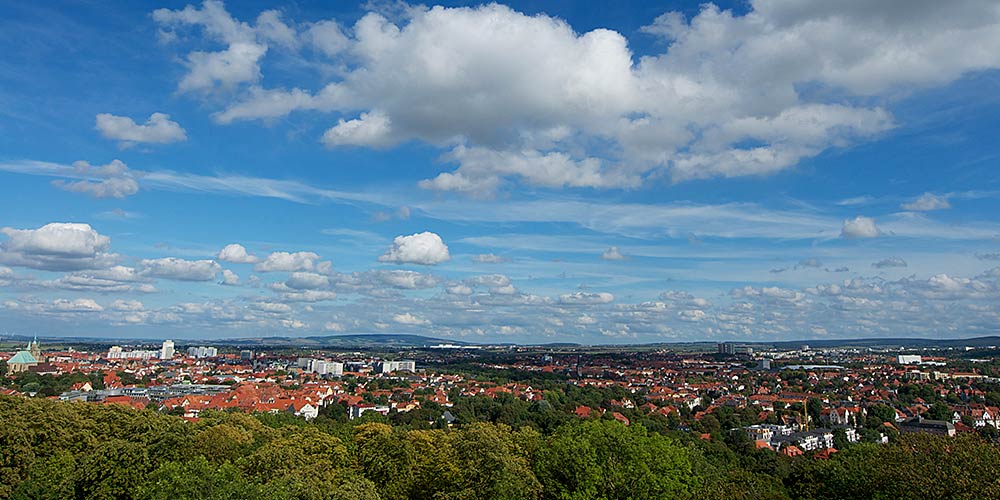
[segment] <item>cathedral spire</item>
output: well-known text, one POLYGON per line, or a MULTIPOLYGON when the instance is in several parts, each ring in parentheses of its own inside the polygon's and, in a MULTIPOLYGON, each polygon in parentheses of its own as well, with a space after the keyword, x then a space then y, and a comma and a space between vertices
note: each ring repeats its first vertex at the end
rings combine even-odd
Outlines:
POLYGON ((37 338, 37 334, 35 334, 33 340, 34 341, 29 342, 27 349, 32 356, 37 360, 41 362, 42 360, 40 347, 37 338))

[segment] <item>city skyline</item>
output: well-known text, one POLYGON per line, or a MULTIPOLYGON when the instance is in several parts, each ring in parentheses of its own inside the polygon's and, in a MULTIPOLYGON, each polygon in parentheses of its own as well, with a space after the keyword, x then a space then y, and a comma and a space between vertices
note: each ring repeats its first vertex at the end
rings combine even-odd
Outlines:
POLYGON ((847 2, 813 7, 793 0, 758 0, 745 3, 545 2, 410 4, 389 1, 358 4, 220 2, 4 4, 0 27, 0 182, 0 330, 45 336, 197 339, 405 332, 475 342, 612 344, 681 341, 746 341, 894 337, 967 338, 1000 333, 1000 145, 1000 7, 989 2, 847 2))

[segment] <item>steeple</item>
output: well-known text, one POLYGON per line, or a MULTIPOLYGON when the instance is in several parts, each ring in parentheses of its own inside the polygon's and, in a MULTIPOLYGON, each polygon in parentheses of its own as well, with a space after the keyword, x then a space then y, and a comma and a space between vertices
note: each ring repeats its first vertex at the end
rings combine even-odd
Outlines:
POLYGON ((37 339, 37 335, 35 335, 33 341, 29 342, 27 350, 34 358, 40 362, 43 362, 40 347, 37 339))

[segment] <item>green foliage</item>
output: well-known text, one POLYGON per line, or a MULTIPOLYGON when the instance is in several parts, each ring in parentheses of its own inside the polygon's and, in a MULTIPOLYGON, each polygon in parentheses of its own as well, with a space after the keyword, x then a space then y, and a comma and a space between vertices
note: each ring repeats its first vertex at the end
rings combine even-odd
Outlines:
POLYGON ((170 500, 192 498, 211 500, 233 500, 245 498, 257 498, 261 496, 261 488, 250 482, 235 465, 227 462, 220 465, 213 465, 202 455, 183 462, 167 462, 150 473, 143 488, 143 498, 150 500, 170 500))
POLYGON ((357 446, 357 461, 365 476, 374 483, 391 498, 395 498, 404 493, 411 479, 414 456, 414 451, 407 441, 401 440, 394 430, 389 425, 380 423, 366 423, 357 428, 355 436, 355 442, 357 446))
MULTIPOLYGON (((77 372, 59 375, 40 375, 33 372, 26 371, 17 373, 9 382, 10 386, 24 393, 35 393, 39 396, 48 397, 56 396, 68 390, 74 383, 89 382, 96 388, 100 387, 97 382, 102 382, 98 374, 85 374, 77 372)), ((0 367, 0 375, 6 375, 6 367, 0 367)))
POLYGON ((23 420, 13 420, 9 422, 5 421, 4 425, 0 425, 0 498, 7 498, 13 489, 22 481, 27 479, 29 471, 35 460, 35 455, 31 447, 30 441, 19 430, 24 424, 23 420))
POLYGON ((227 423, 204 428, 193 437, 193 446, 204 456, 216 463, 232 461, 244 455, 249 449, 253 442, 253 434, 239 427, 227 423))
POLYGON ((951 421, 952 417, 952 412, 946 404, 942 402, 936 402, 931 405, 925 416, 929 419, 951 421))
POLYGON ((727 472, 722 476, 710 478, 703 487, 694 492, 691 498, 700 500, 704 499, 751 500, 758 499, 781 500, 790 498, 784 488, 780 480, 767 474, 755 474, 746 470, 735 469, 727 472))
POLYGON ((449 491, 458 481, 460 471, 455 451, 450 445, 448 433, 442 430, 416 430, 407 432, 403 439, 412 447, 413 459, 411 466, 411 479, 407 490, 408 498, 433 498, 440 493, 449 491))
POLYGON ((96 500, 131 499, 136 498, 140 486, 143 482, 149 466, 149 458, 143 446, 137 443, 118 439, 111 439, 100 444, 93 450, 80 458, 75 477, 76 496, 96 500))
POLYGON ((265 425, 276 429, 288 426, 303 427, 307 424, 305 420, 290 413, 281 412, 283 413, 262 413, 255 416, 255 418, 265 425))
POLYGON ((993 443, 997 443, 1000 438, 1000 431, 996 428, 990 425, 986 425, 978 429, 978 433, 982 438, 988 442, 993 443))
POLYGON ((241 462, 245 471, 252 476, 267 482, 287 476, 316 475, 326 475, 349 466, 350 462, 347 449, 337 437, 325 433, 315 428, 296 429, 296 430, 266 443, 241 462))
POLYGON ((900 498, 955 499, 1000 498, 1000 453, 992 446, 973 435, 961 435, 955 438, 926 434, 903 434, 897 444, 886 446, 859 444, 825 462, 818 462, 813 469, 803 474, 793 482, 793 490, 804 490, 810 485, 814 498, 860 498, 889 499, 900 498))
POLYGON ((868 408, 867 415, 867 427, 875 428, 885 422, 895 423, 895 411, 889 406, 880 404, 876 404, 868 408))
POLYGON ((459 491, 445 498, 471 498, 497 500, 516 500, 537 498, 542 486, 532 473, 530 465, 524 456, 523 451, 514 440, 510 427, 480 423, 471 425, 461 432, 452 434, 451 445, 458 463, 459 475, 459 491))
POLYGON ((823 405, 822 401, 816 398, 810 398, 806 404, 807 413, 810 418, 813 422, 819 422, 823 405))
POLYGON ((597 420, 563 427, 547 440, 538 453, 535 470, 544 487, 544 498, 561 499, 639 499, 672 498, 689 493, 698 482, 692 471, 692 466, 685 450, 666 437, 649 433, 641 426, 626 427, 615 422, 597 420))
POLYGON ((279 500, 382 500, 374 484, 367 480, 347 471, 343 471, 342 475, 314 477, 288 476, 267 485, 261 498, 279 500))
POLYGON ((26 480, 20 483, 11 495, 11 499, 50 499, 54 500, 74 497, 74 475, 76 467, 75 460, 71 453, 64 451, 56 451, 53 455, 35 461, 28 474, 26 480))
POLYGON ((838 450, 844 450, 848 448, 851 444, 848 440, 846 430, 842 428, 833 429, 834 447, 838 450))
MULTIPOLYGON (((0 499, 159 499, 370 500, 392 499, 479 500, 717 498, 756 499, 919 498, 944 499, 1000 498, 1000 454, 993 443, 997 433, 956 437, 904 434, 887 446, 865 443, 843 446, 843 432, 834 435, 841 451, 828 460, 784 457, 769 450, 757 450, 741 431, 729 430, 749 417, 741 410, 725 409, 702 419, 700 426, 716 430, 714 441, 697 440, 697 433, 674 431, 665 426, 657 433, 636 422, 655 418, 634 418, 631 427, 606 418, 566 419, 549 431, 539 416, 575 407, 583 399, 596 397, 600 405, 611 392, 568 391, 543 403, 524 403, 507 412, 478 400, 461 411, 524 423, 519 427, 489 422, 468 422, 449 429, 418 429, 373 422, 341 422, 323 417, 309 423, 271 416, 207 411, 197 423, 152 411, 139 411, 123 406, 57 402, 41 399, 0 397, 0 499)), ((892 415, 875 406, 869 412, 869 424, 892 415)))

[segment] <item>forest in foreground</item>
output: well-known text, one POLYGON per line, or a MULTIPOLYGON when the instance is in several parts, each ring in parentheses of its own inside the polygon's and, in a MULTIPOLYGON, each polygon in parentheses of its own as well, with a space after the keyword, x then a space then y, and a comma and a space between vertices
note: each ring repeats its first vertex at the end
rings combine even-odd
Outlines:
POLYGON ((289 416, 210 412, 195 422, 149 410, 135 410, 124 406, 74 403, 0 396, 0 498, 33 499, 343 499, 512 499, 519 499, 816 498, 1000 498, 1000 451, 976 435, 949 437, 920 434, 901 435, 889 445, 858 443, 824 461, 808 457, 788 458, 767 450, 736 449, 722 441, 702 441, 682 432, 651 432, 638 423, 630 426, 604 419, 571 421, 545 433, 528 426, 517 428, 482 421, 446 429, 415 429, 376 422, 345 422, 321 418, 309 423, 289 416))

